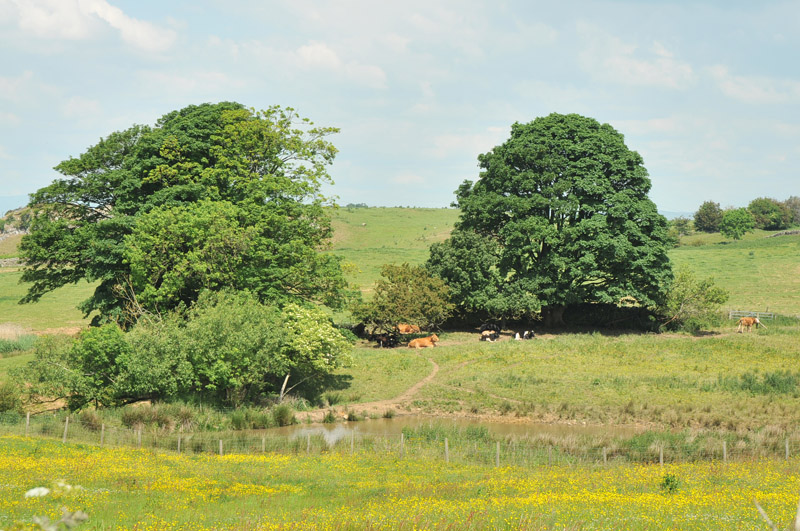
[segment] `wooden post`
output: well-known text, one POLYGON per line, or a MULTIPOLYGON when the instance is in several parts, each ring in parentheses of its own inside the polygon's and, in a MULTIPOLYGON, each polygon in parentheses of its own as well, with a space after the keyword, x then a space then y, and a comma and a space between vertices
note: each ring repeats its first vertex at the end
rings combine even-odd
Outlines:
POLYGON ((663 465, 663 446, 660 446, 659 449, 659 462, 662 467, 663 465))
POLYGON ((307 455, 310 454, 310 434, 307 434, 307 455))
POLYGON ((727 445, 726 441, 723 441, 723 461, 726 462, 727 462, 727 445))
POLYGON ((104 442, 104 438, 105 426, 104 424, 105 423, 101 424, 101 431, 100 442, 100 446, 103 446, 104 442))
POLYGON ((401 432, 400 443, 400 458, 403 458, 404 456, 404 433, 401 432))
POLYGON ((552 446, 549 446, 548 449, 548 466, 552 466, 552 446))
POLYGON ((603 447, 603 462, 604 466, 607 465, 607 448, 605 447, 603 447))
POLYGON ((262 436, 261 441, 261 449, 262 453, 265 453, 265 438, 266 437, 262 436))
POLYGON ((26 422, 25 433, 25 437, 28 437, 29 432, 30 418, 30 412, 27 412, 26 415, 26 422))
POLYGON ((351 456, 354 452, 354 432, 351 433, 351 439, 350 452, 351 456))
POLYGON ((180 455, 181 451, 181 435, 178 435, 177 444, 177 451, 180 455))
POLYGON ((223 454, 223 442, 221 438, 219 441, 219 455, 222 456, 223 454))
POLYGON ((67 434, 68 430, 69 418, 68 415, 65 420, 65 426, 62 441, 62 443, 66 443, 67 434))
POLYGON ((142 442, 142 431, 140 427, 137 431, 137 433, 138 447, 141 448, 142 442))
POLYGON ((500 458, 500 443, 498 440, 496 444, 495 466, 499 468, 500 458))
POLYGON ((449 462, 449 445, 448 440, 446 437, 444 441, 445 445, 445 456, 446 462, 450 463, 449 462))
POLYGON ((789 438, 787 437, 785 441, 785 460, 789 461, 789 438))

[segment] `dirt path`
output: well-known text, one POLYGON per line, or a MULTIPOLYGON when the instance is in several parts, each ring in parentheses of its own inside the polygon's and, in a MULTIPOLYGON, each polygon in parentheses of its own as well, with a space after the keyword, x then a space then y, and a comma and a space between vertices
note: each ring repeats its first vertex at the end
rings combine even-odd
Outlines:
MULTIPOLYGON (((439 365, 432 359, 428 357, 428 361, 432 366, 432 370, 428 375, 398 396, 392 399, 370 402, 354 404, 348 408, 354 411, 368 415, 382 415, 388 410, 396 410, 411 401, 421 388, 433 380, 436 376, 439 370, 439 365)), ((324 417, 330 408, 322 408, 306 412, 299 413, 298 417, 302 419, 309 418, 313 422, 321 422, 324 417)), ((341 411, 342 407, 332 409, 341 411)), ((344 417, 344 412, 339 414, 344 417)))

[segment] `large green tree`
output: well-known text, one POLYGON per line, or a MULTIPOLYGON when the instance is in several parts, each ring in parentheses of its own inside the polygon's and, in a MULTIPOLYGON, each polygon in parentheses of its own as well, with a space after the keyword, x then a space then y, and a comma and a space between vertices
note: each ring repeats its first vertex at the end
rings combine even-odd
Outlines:
POLYGON ((762 197, 752 200, 748 205, 747 209, 752 215, 754 219, 756 228, 767 230, 780 230, 788 228, 791 224, 793 220, 793 213, 787 205, 771 198, 762 197))
POLYGON ((704 201, 694 215, 694 224, 696 230, 703 232, 711 233, 719 231, 719 226, 722 220, 723 212, 719 204, 712 201, 704 201))
POLYGON ((741 239, 744 234, 753 231, 755 227, 755 221, 751 213, 745 208, 726 210, 720 225, 720 232, 725 236, 737 240, 741 239))
POLYGON ((347 292, 337 257, 317 252, 328 244, 332 231, 324 206, 331 202, 320 192, 323 184, 331 182, 327 170, 337 151, 327 139, 336 128, 317 127, 290 108, 273 107, 259 112, 243 108, 239 103, 193 105, 165 115, 153 127, 137 125, 102 139, 77 158, 70 158, 54 168, 65 176, 31 195, 30 206, 37 212, 29 234, 22 239, 21 253, 26 265, 22 280, 31 284, 24 301, 34 301, 55 288, 84 279, 98 284, 92 296, 80 306, 86 314, 98 310, 100 318, 131 324, 144 312, 160 312, 193 303, 202 289, 247 289, 264 302, 313 301, 339 306, 347 292))
POLYGON ((526 123, 513 123, 510 139, 478 158, 482 171, 478 182, 465 181, 456 192, 461 215, 457 228, 493 241, 499 248, 497 290, 517 306, 504 311, 521 317, 540 309, 546 324, 561 324, 566 305, 582 302, 618 303, 623 299, 635 299, 639 304, 653 306, 662 302, 671 279, 671 270, 666 251, 668 247, 667 224, 648 197, 651 184, 640 155, 625 145, 623 136, 610 126, 576 114, 554 114, 526 123))

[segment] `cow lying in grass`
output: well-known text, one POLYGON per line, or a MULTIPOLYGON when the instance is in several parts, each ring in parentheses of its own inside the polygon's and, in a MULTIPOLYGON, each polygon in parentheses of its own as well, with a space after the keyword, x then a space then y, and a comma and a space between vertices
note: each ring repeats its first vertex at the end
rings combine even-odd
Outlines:
POLYGON ((427 337, 419 338, 413 340, 408 343, 408 348, 414 348, 419 349, 429 347, 436 347, 435 343, 439 341, 437 334, 433 334, 427 337))
POLYGON ((405 324, 401 323, 396 326, 396 328, 400 334, 405 334, 420 333, 420 328, 416 325, 405 324))

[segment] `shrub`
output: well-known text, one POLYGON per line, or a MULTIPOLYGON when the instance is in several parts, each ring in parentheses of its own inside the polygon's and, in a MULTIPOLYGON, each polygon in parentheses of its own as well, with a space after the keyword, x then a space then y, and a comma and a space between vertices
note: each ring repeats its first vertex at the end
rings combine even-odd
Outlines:
POLYGON ((323 418, 322 422, 325 423, 335 423, 336 421, 336 416, 333 410, 329 409, 323 418))
POLYGON ((85 428, 91 431, 100 431, 101 427, 103 423, 101 418, 99 414, 94 410, 84 410, 79 414, 78 419, 79 424, 85 428))
POLYGON ((680 485, 680 482, 676 476, 672 474, 666 474, 662 479, 659 485, 663 492, 667 494, 674 494, 678 489, 680 485))
POLYGON ((5 412, 22 412, 22 400, 19 388, 14 384, 10 382, 0 383, 0 413, 5 412))

